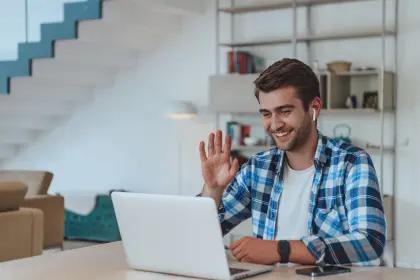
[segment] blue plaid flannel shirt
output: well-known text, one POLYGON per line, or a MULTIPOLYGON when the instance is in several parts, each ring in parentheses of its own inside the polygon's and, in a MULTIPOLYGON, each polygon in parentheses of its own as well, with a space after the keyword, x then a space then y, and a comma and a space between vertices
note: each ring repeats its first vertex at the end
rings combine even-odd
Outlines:
MULTIPOLYGON (((315 258, 317 264, 362 265, 360 266, 380 265, 386 241, 386 224, 379 184, 371 158, 364 150, 339 140, 331 139, 322 135, 318 130, 318 143, 314 159, 315 173, 312 188, 312 193, 309 206, 301 205, 308 208, 307 235, 301 238, 309 251, 315 258)), ((223 236, 244 220, 252 217, 253 233, 254 237, 273 240, 276 232, 276 224, 279 201, 282 190, 282 165, 284 157, 284 152, 274 148, 268 151, 259 153, 251 157, 247 163, 243 165, 237 175, 229 185, 223 195, 219 210, 219 215, 223 236)))

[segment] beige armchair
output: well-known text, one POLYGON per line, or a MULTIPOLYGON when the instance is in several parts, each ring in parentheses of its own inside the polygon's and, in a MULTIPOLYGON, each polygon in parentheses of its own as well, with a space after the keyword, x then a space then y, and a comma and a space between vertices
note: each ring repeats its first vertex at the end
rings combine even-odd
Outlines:
POLYGON ((64 220, 65 216, 64 205, 64 199, 62 196, 50 195, 47 193, 54 175, 50 172, 33 170, 2 170, 0 173, 0 182, 5 181, 21 182, 29 187, 22 205, 24 207, 31 208, 35 208, 43 211, 44 219, 44 233, 43 248, 62 247, 64 239, 64 220))
POLYGON ((21 183, 11 182, 4 182, 0 184, 0 262, 8 261, 12 260, 41 255, 43 251, 43 213, 40 209, 21 208, 27 190, 27 186, 21 183))

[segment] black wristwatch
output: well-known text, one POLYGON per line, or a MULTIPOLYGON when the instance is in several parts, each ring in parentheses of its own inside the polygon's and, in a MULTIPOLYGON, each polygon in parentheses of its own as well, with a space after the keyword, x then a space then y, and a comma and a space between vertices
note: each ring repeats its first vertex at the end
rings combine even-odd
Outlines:
POLYGON ((280 263, 284 264, 289 262, 290 250, 290 245, 289 241, 285 240, 280 240, 278 243, 278 252, 280 256, 280 263))

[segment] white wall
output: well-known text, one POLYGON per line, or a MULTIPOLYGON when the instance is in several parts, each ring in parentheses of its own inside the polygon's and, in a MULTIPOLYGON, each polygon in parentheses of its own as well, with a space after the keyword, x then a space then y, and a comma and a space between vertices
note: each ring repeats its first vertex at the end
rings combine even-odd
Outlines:
POLYGON ((81 2, 84 0, 16 0, 12 1, 8 0, 0 0, 0 36, 1 40, 0 51, 0 60, 12 60, 17 58, 17 44, 26 41, 26 31, 28 34, 28 42, 40 41, 40 23, 45 23, 62 21, 64 19, 63 4, 70 2, 81 2), (27 17, 25 10, 25 3, 27 3, 27 17), (26 28, 26 23, 27 21, 28 31, 26 28))
MULTIPOLYGON (((201 189, 202 183, 198 149, 198 141, 206 139, 208 133, 216 128, 214 116, 202 116, 198 119, 184 123, 180 134, 175 122, 163 119, 164 104, 171 99, 189 99, 204 107, 207 100, 207 76, 215 73, 215 27, 214 5, 209 2, 207 15, 194 17, 187 21, 181 34, 172 34, 155 53, 141 56, 138 70, 121 75, 114 87, 98 93, 94 103, 77 114, 67 125, 59 128, 9 164, 6 168, 31 168, 51 170, 56 174, 50 192, 105 192, 112 188, 123 188, 140 192, 177 193, 177 139, 182 139, 183 194, 193 195, 201 189)), ((420 35, 420 20, 416 13, 420 6, 417 0, 400 0, 399 17, 398 71, 397 156, 396 196, 397 210, 396 224, 397 264, 410 267, 420 267, 419 245, 416 234, 420 229, 419 221, 412 219, 419 212, 420 204, 417 200, 419 193, 416 177, 420 170, 417 159, 420 153, 414 146, 420 139, 420 134, 416 129, 420 114, 416 109, 420 103, 420 98, 417 94, 420 56, 417 51, 420 35)), ((380 26, 380 1, 372 3, 346 5, 337 10, 326 7, 316 9, 313 16, 317 21, 316 27, 319 32, 341 25, 344 29, 362 27, 362 24, 380 26)), ((328 42, 323 49, 319 43, 314 45, 314 54, 321 63, 335 59, 350 59, 357 65, 378 64, 380 60, 380 41, 375 39, 355 41, 328 42)), ((251 21, 248 15, 237 21, 246 24, 245 28, 237 27, 238 39, 290 34, 291 16, 284 12, 266 14, 254 15, 251 21)), ((327 118, 319 125, 325 134, 331 135, 333 125, 345 121, 352 125, 354 138, 377 139, 377 130, 373 128, 378 124, 378 119, 367 122, 364 118, 348 117, 344 119, 327 118), (362 125, 355 123, 362 120, 362 125)), ((284 56, 292 56, 292 49, 286 46, 257 49, 252 50, 272 61, 284 56)), ((392 182, 392 157, 385 160, 385 182, 392 182)), ((393 134, 392 121, 387 120, 386 143, 392 143, 393 134)), ((392 58, 392 41, 387 39, 387 55, 392 58)), ((306 59, 305 46, 301 46, 298 53, 300 58, 306 59)), ((387 67, 393 69, 395 65, 394 61, 387 59, 387 67)), ((227 27, 223 27, 223 37, 229 32, 227 27)), ((386 192, 392 192, 392 187, 384 186, 386 192)), ((229 19, 223 18, 223 23, 229 23, 229 19)))

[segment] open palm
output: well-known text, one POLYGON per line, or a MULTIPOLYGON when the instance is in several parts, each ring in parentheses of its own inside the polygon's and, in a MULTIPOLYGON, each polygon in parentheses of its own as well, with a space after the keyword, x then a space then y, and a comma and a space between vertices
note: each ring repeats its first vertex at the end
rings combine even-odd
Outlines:
POLYGON ((216 134, 212 133, 209 136, 208 151, 208 155, 206 155, 204 142, 200 142, 200 154, 202 173, 205 182, 211 189, 225 189, 227 185, 231 182, 238 171, 239 165, 237 159, 234 159, 231 164, 230 158, 231 148, 231 138, 228 134, 225 138, 225 143, 223 148, 222 139, 222 133, 219 129, 216 134))

